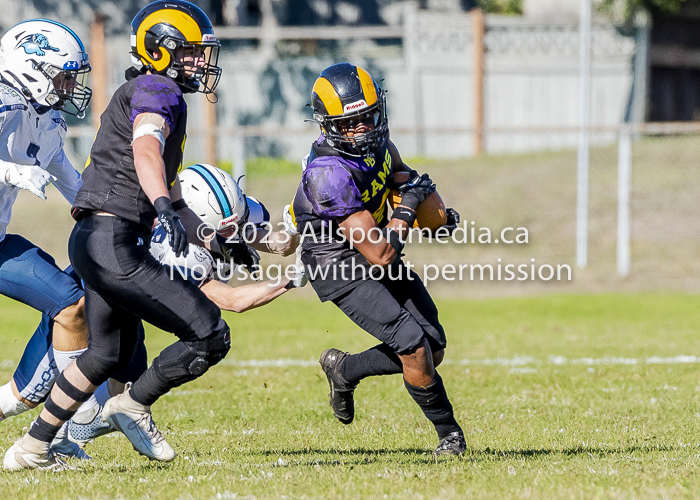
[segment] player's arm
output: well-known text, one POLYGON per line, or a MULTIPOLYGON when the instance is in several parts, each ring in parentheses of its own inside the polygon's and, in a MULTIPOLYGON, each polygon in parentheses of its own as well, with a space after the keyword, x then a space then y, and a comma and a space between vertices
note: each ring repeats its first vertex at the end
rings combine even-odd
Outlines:
POLYGON ((134 164, 141 188, 152 203, 163 196, 169 199, 164 160, 162 154, 165 145, 165 141, 169 135, 170 129, 164 117, 154 113, 141 113, 136 116, 133 123, 133 140, 132 145, 134 157, 134 164))
POLYGON ((367 210, 362 210, 342 218, 337 221, 344 235, 361 254, 373 265, 387 266, 393 263, 400 254, 403 247, 403 242, 408 230, 408 223, 400 219, 392 219, 386 227, 385 231, 381 231, 371 213, 367 210), (380 239, 377 235, 384 234, 380 239))
POLYGON ((243 285, 235 288, 215 280, 211 280, 202 285, 200 289, 204 292, 206 296, 216 304, 220 309, 240 313, 266 304, 287 292, 289 281, 285 279, 280 281, 278 285, 272 285, 273 281, 243 285))
POLYGON ((71 205, 74 203, 76 195, 82 184, 81 175, 73 166, 65 154, 62 147, 47 166, 47 170, 54 178, 53 182, 64 197, 71 205))
POLYGON ((38 146, 29 142, 32 135, 33 125, 22 110, 18 109, 13 111, 0 111, 0 140, 8 144, 14 144, 13 148, 7 147, 9 155, 0 160, 0 183, 22 189, 28 190, 43 200, 47 198, 44 192, 45 186, 51 181, 51 175, 39 165, 27 163, 36 162, 36 158, 24 154, 24 144, 28 146, 27 151, 38 146), (13 157, 13 150, 22 152, 20 157, 13 157))
POLYGON ((272 231, 258 228, 255 233, 255 238, 249 245, 256 249, 263 252, 281 255, 286 257, 294 253, 299 243, 299 235, 291 235, 285 231, 272 231))

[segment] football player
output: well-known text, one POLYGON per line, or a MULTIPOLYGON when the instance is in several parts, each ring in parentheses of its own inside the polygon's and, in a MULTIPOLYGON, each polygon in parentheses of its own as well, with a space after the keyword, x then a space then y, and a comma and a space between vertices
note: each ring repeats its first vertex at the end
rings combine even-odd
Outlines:
POLYGON ((117 89, 103 115, 73 208, 75 224, 69 243, 69 256, 73 267, 85 285, 85 314, 89 332, 89 348, 59 375, 34 426, 5 453, 4 467, 14 469, 62 466, 49 451, 50 444, 63 425, 117 369, 128 365, 139 343, 139 329, 142 319, 179 338, 157 356, 150 367, 132 384, 127 384, 123 393, 107 401, 102 417, 127 436, 136 450, 154 460, 170 462, 177 456, 151 418, 151 405, 171 389, 198 378, 223 359, 230 349, 230 329, 221 317, 221 311, 193 282, 171 275, 150 253, 148 244, 155 218, 159 220, 176 255, 187 255, 188 240, 251 269, 257 267, 257 254, 243 242, 228 242, 212 230, 202 235, 197 230, 202 223, 183 201, 177 174, 181 166, 186 133, 187 111, 184 93, 212 93, 219 81, 218 51, 220 47, 207 16, 199 7, 185 0, 156 0, 139 11, 132 22, 131 51, 135 66, 127 71, 127 82, 117 89))
MULTIPOLYGON (((35 19, 20 23, 7 31, 0 40, 0 293, 40 310, 52 324, 53 334, 52 365, 60 369, 67 367, 87 346, 87 331, 84 319, 83 291, 75 277, 59 268, 51 256, 20 235, 5 233, 19 189, 25 189, 45 201, 45 187, 51 180, 64 197, 72 204, 81 185, 80 174, 73 168, 63 149, 67 125, 60 111, 82 117, 91 99, 91 90, 85 83, 90 69, 87 53, 79 37, 66 25, 46 19, 35 19)), ((25 398, 24 387, 9 383, 0 388, 0 420, 22 412, 35 405, 35 401, 25 398)))
MULTIPOLYGON (((226 172, 210 165, 198 164, 189 167, 179 174, 184 199, 188 206, 205 224, 216 229, 221 234, 231 234, 248 229, 256 233, 247 235, 253 247, 264 252, 289 255, 297 249, 298 238, 281 231, 269 231, 270 216, 264 205, 255 198, 242 193, 236 181, 226 172)), ((305 285, 302 266, 290 274, 290 278, 245 285, 235 288, 222 284, 235 274, 235 264, 215 259, 206 249, 190 244, 188 255, 177 257, 167 241, 167 234, 158 222, 152 232, 150 252, 163 265, 173 268, 173 273, 179 273, 198 285, 203 292, 223 310, 240 313, 268 303, 293 288, 305 285)), ((135 381, 147 368, 147 356, 142 329, 139 333, 140 344, 129 366, 116 373, 95 391, 95 404, 84 404, 53 441, 51 450, 59 455, 83 458, 90 458, 81 450, 90 440, 117 430, 101 418, 102 409, 108 399, 121 393, 126 383, 135 381)), ((45 399, 59 374, 53 361, 52 333, 53 325, 51 318, 45 315, 28 344, 11 381, 33 408, 45 399)))
MULTIPOLYGON (((405 236, 414 223, 418 205, 436 189, 427 174, 419 175, 405 164, 390 139, 384 92, 365 69, 343 62, 326 68, 315 82, 312 92, 313 117, 322 130, 313 145, 290 211, 297 229, 302 235, 302 258, 309 280, 322 302, 331 301, 358 325, 380 341, 377 346, 357 354, 351 354, 335 349, 325 349, 319 360, 330 386, 330 403, 336 418, 346 425, 354 419, 354 390, 360 381, 369 376, 402 373, 406 389, 436 429, 439 440, 435 455, 462 454, 466 448, 463 432, 456 420, 442 380, 436 369, 443 358, 447 340, 435 305, 419 277, 405 266, 401 259, 405 236), (398 186, 403 200, 390 217, 387 212, 388 189, 395 171, 410 171, 410 181, 398 186)), ((452 209, 448 225, 453 227, 458 216, 452 209)))

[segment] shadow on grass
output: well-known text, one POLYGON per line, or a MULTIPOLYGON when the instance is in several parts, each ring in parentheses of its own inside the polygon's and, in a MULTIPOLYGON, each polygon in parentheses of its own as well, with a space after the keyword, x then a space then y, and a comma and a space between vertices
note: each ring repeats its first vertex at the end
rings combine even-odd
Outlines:
MULTIPOLYGON (((311 448, 296 450, 267 450, 259 452, 260 455, 271 457, 298 456, 307 455, 306 459, 310 465, 327 465, 331 466, 344 465, 368 464, 380 461, 393 455, 413 455, 412 461, 418 463, 436 463, 431 449, 407 448, 380 449, 356 448, 338 450, 311 448), (325 458, 319 459, 313 457, 319 455, 325 458), (330 456, 339 458, 328 458, 330 456)), ((458 459, 472 462, 521 459, 535 459, 560 456, 583 456, 587 455, 593 458, 604 458, 616 455, 628 455, 638 453, 672 452, 677 449, 672 446, 643 446, 636 445, 604 448, 586 447, 581 446, 561 449, 525 449, 521 450, 477 449, 469 449, 460 457, 439 457, 440 461, 447 459, 458 459)))

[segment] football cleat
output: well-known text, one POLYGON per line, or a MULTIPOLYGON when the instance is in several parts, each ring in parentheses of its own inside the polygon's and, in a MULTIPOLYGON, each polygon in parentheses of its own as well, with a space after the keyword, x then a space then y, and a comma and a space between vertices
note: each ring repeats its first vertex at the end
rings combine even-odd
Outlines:
POLYGON ((330 387, 329 404, 334 412, 334 416, 342 423, 346 425, 352 423, 354 416, 354 390, 358 384, 349 384, 340 373, 340 367, 342 363, 349 354, 334 348, 330 348, 323 351, 319 360, 322 368, 326 375, 330 387))
POLYGON ((63 458, 75 458, 83 460, 91 460, 91 457, 77 444, 69 440, 68 436, 69 422, 65 422, 52 442, 49 451, 63 458))
POLYGON ((463 432, 461 431, 456 431, 449 434, 448 436, 441 440, 434 452, 434 456, 451 455, 462 455, 466 450, 466 444, 463 432))
POLYGON ((27 434, 15 442, 6 452, 4 456, 3 466, 5 470, 15 471, 25 469, 35 469, 59 471, 70 468, 63 460, 50 449, 50 445, 37 440, 27 434))
POLYGON ((89 443, 98 437, 114 432, 117 430, 109 423, 103 419, 103 406, 99 405, 95 405, 90 410, 77 414, 68 422, 67 439, 76 444, 82 449, 89 443))
POLYGON ((129 440, 136 451, 152 460, 168 462, 174 460, 176 454, 157 427, 152 418, 150 408, 134 401, 130 396, 131 383, 127 383, 124 392, 110 399, 105 403, 102 415, 103 419, 125 435, 129 440))

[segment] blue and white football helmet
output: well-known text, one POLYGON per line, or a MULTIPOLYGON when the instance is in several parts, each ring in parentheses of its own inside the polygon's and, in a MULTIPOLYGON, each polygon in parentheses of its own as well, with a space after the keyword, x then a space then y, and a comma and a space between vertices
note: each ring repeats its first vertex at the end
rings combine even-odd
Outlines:
POLYGON ((182 195, 189 207, 202 221, 210 226, 223 236, 227 237, 233 235, 249 221, 249 208, 247 198, 242 192, 234 178, 228 173, 223 170, 208 164, 196 164, 188 167, 179 173, 182 195))
POLYGON ((79 37, 68 27, 58 22, 44 19, 35 19, 20 23, 9 29, 0 39, 0 75, 14 87, 21 91, 27 99, 40 105, 62 110, 82 118, 92 96, 92 90, 86 85, 87 75, 91 69, 88 59, 88 55, 79 37))

